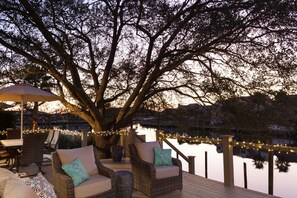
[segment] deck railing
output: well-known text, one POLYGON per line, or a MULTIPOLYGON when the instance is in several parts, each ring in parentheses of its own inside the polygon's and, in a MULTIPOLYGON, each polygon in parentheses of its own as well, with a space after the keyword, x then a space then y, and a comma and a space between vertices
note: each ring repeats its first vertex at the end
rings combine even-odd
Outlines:
MULTIPOLYGON (((223 135, 218 138, 199 137, 183 136, 179 136, 171 134, 166 134, 160 131, 156 133, 158 137, 165 142, 174 150, 176 149, 173 145, 167 143, 171 143, 166 139, 177 139, 181 141, 192 143, 205 143, 218 145, 219 143, 223 147, 224 180, 224 185, 230 187, 234 186, 234 179, 233 156, 233 148, 238 147, 248 149, 254 149, 258 150, 267 151, 268 155, 268 193, 273 195, 273 170, 274 164, 273 157, 274 153, 297 153, 297 147, 292 147, 285 144, 275 144, 269 143, 253 142, 237 141, 233 140, 233 135, 223 135)), ((190 167, 192 162, 186 160, 190 167)))

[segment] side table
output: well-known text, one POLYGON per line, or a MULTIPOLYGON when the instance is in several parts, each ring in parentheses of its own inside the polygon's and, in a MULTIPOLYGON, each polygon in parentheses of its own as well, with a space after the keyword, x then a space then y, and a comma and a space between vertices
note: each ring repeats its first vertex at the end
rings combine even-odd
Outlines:
POLYGON ((133 176, 131 172, 129 171, 121 170, 123 171, 117 171, 116 174, 116 197, 119 198, 130 198, 132 197, 133 189, 133 176))

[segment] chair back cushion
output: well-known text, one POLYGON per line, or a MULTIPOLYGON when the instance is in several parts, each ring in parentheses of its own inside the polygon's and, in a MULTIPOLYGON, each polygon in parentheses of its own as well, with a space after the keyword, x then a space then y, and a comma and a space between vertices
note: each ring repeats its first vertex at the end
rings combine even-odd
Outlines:
POLYGON ((154 164, 154 148, 160 148, 160 145, 158 141, 153 141, 155 142, 149 142, 135 143, 136 148, 138 155, 142 160, 147 162, 151 164, 154 164))
POLYGON ((99 174, 98 173, 98 169, 96 165, 95 160, 93 146, 92 145, 88 146, 79 148, 71 149, 58 149, 57 152, 59 157, 62 164, 63 165, 68 164, 77 158, 79 159, 84 167, 87 171, 90 176, 99 174))

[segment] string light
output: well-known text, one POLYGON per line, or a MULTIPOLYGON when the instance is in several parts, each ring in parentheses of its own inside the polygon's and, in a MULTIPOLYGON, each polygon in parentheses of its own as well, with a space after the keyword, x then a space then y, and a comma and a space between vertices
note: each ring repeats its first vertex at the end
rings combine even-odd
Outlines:
MULTIPOLYGON (((277 144, 273 145, 261 143, 259 140, 257 142, 235 141, 230 142, 231 146, 249 149, 262 150, 266 150, 269 152, 275 151, 279 153, 283 152, 288 154, 289 153, 297 153, 297 147, 286 146, 288 144, 277 144)), ((180 142, 185 143, 204 143, 217 145, 222 143, 222 138, 213 138, 197 136, 190 136, 185 133, 181 135, 177 134, 166 134, 162 131, 158 131, 158 134, 161 139, 176 139, 180 142)), ((108 136, 117 135, 126 136, 130 135, 130 131, 126 129, 119 129, 121 130, 111 131, 108 130, 104 131, 97 131, 99 132, 91 131, 87 131, 87 136, 108 136)), ((71 136, 81 136, 83 132, 79 131, 74 131, 63 129, 37 129, 35 130, 24 130, 23 132, 24 134, 33 133, 47 133, 51 130, 59 130, 62 135, 71 136)), ((0 131, 0 135, 6 135, 8 131, 0 131)))
MULTIPOLYGON (((235 147, 246 148, 244 149, 266 150, 269 152, 275 151, 278 152, 293 153, 297 154, 297 147, 291 147, 286 145, 288 144, 277 144, 273 145, 261 143, 258 139, 257 143, 253 142, 248 142, 244 141, 240 142, 236 141, 232 141, 230 144, 235 147)), ((205 143, 217 145, 218 144, 222 144, 222 139, 218 138, 213 138, 194 136, 196 137, 182 135, 170 134, 164 134, 164 133, 160 131, 159 134, 162 138, 171 139, 176 139, 180 142, 199 143, 205 143)))

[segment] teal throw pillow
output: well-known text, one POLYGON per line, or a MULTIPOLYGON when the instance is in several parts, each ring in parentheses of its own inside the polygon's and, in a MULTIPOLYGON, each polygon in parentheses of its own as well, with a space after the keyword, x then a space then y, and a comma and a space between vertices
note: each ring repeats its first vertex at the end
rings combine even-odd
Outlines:
POLYGON ((74 186, 78 186, 81 183, 86 180, 90 177, 86 170, 79 159, 77 157, 76 159, 71 162, 71 163, 63 165, 62 168, 66 174, 72 178, 74 185, 74 186))
POLYGON ((155 158, 154 158, 155 160, 154 165, 157 166, 170 166, 174 164, 172 164, 171 149, 164 149, 155 147, 154 150, 155 158))

